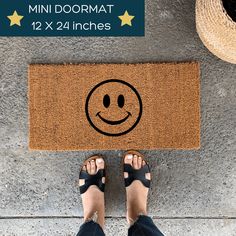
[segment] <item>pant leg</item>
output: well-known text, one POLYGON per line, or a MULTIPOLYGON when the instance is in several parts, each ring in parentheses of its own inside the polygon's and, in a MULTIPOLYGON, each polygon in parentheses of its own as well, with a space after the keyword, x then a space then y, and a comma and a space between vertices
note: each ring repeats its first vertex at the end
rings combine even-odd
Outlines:
POLYGON ((150 217, 146 216, 139 216, 138 220, 129 228, 128 232, 128 236, 164 236, 156 226, 150 217))
POLYGON ((103 231, 103 230, 100 225, 91 220, 92 221, 89 221, 81 225, 80 229, 77 235, 78 236, 105 236, 104 232, 103 231))

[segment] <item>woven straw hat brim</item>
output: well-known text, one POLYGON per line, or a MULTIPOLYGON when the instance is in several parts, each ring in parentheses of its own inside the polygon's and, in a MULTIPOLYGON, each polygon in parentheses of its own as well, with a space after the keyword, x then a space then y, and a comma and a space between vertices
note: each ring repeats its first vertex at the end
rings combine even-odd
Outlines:
POLYGON ((222 0, 196 0, 196 26, 199 36, 206 47, 214 54, 221 59, 231 63, 236 64, 236 24, 226 12, 223 6, 222 0))

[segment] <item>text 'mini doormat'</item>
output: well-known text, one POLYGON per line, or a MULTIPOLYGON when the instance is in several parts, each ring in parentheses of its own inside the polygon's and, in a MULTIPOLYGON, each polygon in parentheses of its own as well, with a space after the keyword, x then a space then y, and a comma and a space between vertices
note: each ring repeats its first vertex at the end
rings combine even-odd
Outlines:
POLYGON ((200 145, 200 119, 199 68, 199 63, 191 62, 192 63, 130 64, 89 64, 67 65, 29 65, 29 148, 35 150, 54 150, 125 149, 198 149, 200 145))

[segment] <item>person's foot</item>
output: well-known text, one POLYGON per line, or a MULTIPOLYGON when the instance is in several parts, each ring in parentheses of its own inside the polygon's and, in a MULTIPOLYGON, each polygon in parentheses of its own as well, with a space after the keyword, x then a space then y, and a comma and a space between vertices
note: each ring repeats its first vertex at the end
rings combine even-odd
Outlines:
MULTIPOLYGON (((127 220, 129 224, 131 224, 141 215, 147 215, 147 200, 149 188, 145 187, 139 180, 134 180, 127 188, 126 186, 127 207, 127 220)), ((127 153, 124 158, 124 162, 125 164, 129 164, 136 170, 141 169, 144 165, 145 167, 146 163, 141 155, 138 155, 138 153, 132 153, 134 154, 127 153)), ((144 177, 148 180, 151 180, 151 176, 150 173, 146 173, 144 177)), ((126 172, 124 172, 124 178, 128 178, 129 174, 126 172)))
MULTIPOLYGON (((105 211, 105 207, 104 192, 103 192, 95 185, 91 185, 87 190, 85 193, 81 194, 83 207, 84 211, 84 221, 87 221, 91 219, 97 218, 96 222, 103 228, 104 226, 105 211)), ((95 156, 84 163, 82 170, 87 172, 90 175, 94 175, 96 174, 98 170, 106 168, 105 167, 105 163, 103 158, 95 156)), ((85 180, 80 178, 79 183, 80 188, 81 187, 85 184, 85 180)), ((102 183, 106 184, 105 183, 105 177, 102 178, 102 183)))

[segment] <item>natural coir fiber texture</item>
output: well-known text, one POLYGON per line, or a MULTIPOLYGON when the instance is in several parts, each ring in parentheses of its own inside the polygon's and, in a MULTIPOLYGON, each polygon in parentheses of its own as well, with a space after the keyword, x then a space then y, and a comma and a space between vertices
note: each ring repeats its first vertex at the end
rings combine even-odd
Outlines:
POLYGON ((67 65, 29 65, 29 148, 37 150, 64 150, 117 149, 196 149, 200 148, 200 119, 199 63, 191 62, 192 63, 130 64, 89 64, 67 65))

